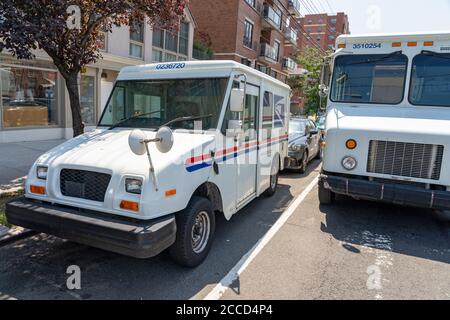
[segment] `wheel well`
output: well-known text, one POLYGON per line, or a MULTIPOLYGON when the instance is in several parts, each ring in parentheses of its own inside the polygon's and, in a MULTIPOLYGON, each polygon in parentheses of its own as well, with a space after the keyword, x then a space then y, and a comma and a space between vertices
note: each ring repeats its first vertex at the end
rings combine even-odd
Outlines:
POLYGON ((218 212, 223 212, 223 207, 222 198, 218 187, 213 183, 209 182, 205 182, 197 188, 195 192, 194 191, 193 196, 198 196, 206 198, 210 200, 213 206, 213 211, 218 212))

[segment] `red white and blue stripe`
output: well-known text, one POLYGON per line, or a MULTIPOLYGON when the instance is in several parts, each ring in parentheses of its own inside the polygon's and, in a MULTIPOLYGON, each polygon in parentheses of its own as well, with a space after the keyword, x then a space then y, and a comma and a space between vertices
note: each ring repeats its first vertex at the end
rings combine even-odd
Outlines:
MULTIPOLYGON (((215 152, 214 161, 217 163, 222 163, 230 159, 236 158, 237 156, 254 151, 259 149, 260 150, 268 147, 288 140, 288 135, 284 135, 279 137, 273 138, 258 142, 259 141, 251 141, 244 144, 243 146, 239 147, 236 146, 225 149, 220 150, 215 152)), ((213 160, 211 154, 203 154, 201 155, 192 157, 187 159, 185 163, 186 169, 188 172, 192 172, 208 167, 212 166, 213 160)))

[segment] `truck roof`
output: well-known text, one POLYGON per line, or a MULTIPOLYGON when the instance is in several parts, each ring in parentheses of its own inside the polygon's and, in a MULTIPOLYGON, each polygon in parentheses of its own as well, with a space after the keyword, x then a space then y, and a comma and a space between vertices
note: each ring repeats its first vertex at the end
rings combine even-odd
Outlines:
POLYGON ((163 79, 184 78, 184 79, 193 78, 220 77, 229 77, 233 71, 240 71, 262 78, 267 81, 290 90, 290 87, 284 83, 264 73, 234 61, 228 60, 218 60, 206 61, 203 60, 199 61, 183 61, 156 63, 143 65, 124 67, 120 72, 117 80, 138 80, 163 79))
POLYGON ((442 41, 450 41, 450 31, 435 31, 431 32, 425 32, 405 33, 401 33, 371 34, 349 35, 342 35, 337 38, 336 43, 339 44, 345 43, 364 42, 386 42, 399 40, 414 41, 425 41, 429 40, 442 41))

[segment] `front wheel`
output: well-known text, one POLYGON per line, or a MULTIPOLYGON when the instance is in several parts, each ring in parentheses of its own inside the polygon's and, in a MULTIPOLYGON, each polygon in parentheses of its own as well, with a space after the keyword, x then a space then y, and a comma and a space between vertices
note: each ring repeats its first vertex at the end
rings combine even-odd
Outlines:
POLYGON ((325 188, 323 182, 321 182, 319 181, 318 191, 319 203, 322 205, 329 205, 333 203, 335 198, 335 194, 331 191, 325 188))
POLYGON ((173 260, 178 264, 183 266, 192 268, 201 264, 209 253, 214 236, 215 226, 215 215, 213 211, 211 202, 207 199, 202 197, 194 196, 189 203, 186 209, 179 213, 176 218, 177 230, 175 243, 170 247, 169 252, 173 260))
POLYGON ((445 222, 450 223, 450 210, 434 210, 433 213, 434 213, 434 217, 440 222, 445 222))

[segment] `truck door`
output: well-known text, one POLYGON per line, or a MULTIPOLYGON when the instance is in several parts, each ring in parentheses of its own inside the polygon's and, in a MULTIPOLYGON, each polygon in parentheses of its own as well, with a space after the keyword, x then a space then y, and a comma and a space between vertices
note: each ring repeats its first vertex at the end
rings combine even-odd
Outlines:
POLYGON ((258 136, 257 132, 258 124, 259 88, 250 84, 247 84, 246 93, 246 98, 245 107, 242 120, 243 124, 243 132, 238 138, 237 144, 238 149, 237 164, 237 180, 237 202, 238 206, 256 194, 257 173, 258 153, 258 136))

